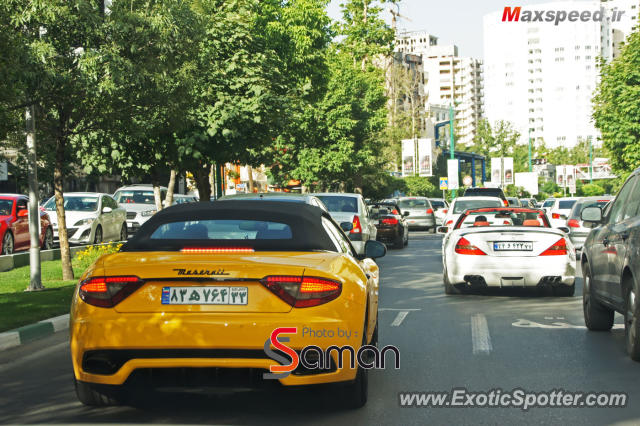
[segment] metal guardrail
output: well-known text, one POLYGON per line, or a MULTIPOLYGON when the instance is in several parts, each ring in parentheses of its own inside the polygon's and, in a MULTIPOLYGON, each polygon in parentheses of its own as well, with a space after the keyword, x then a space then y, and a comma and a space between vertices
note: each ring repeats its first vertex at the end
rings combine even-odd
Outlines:
MULTIPOLYGON (((0 256, 0 272, 5 272, 20 267, 29 265, 29 250, 23 252, 0 256)), ((40 256, 42 262, 46 261, 59 260, 61 257, 60 247, 55 249, 47 250, 40 250, 40 256)), ((92 244, 80 246, 74 246, 70 247, 71 257, 73 257, 76 253, 85 249, 91 246, 102 246, 115 243, 121 243, 119 240, 114 242, 97 244, 92 244)))

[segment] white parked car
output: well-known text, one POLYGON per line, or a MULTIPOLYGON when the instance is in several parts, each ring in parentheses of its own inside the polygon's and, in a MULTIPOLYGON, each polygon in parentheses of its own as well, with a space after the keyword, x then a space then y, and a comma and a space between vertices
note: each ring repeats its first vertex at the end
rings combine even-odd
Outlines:
POLYGON ((555 199, 553 203, 547 210, 547 215, 551 222, 551 226, 555 228, 562 227, 566 227, 568 218, 571 211, 574 205, 579 198, 572 198, 567 197, 555 199))
MULTIPOLYGON (((111 196, 107 194, 87 192, 73 192, 63 194, 67 231, 69 242, 75 244, 100 243, 106 241, 122 241, 127 239, 127 232, 126 213, 111 196)), ((51 197, 43 206, 49 215, 53 227, 54 239, 58 240, 58 221, 55 203, 55 197, 51 197)))
MULTIPOLYGON (((149 184, 135 184, 119 188, 112 197, 126 210, 126 215, 128 230, 130 234, 134 234, 139 228, 146 221, 157 212, 153 190, 153 186, 149 184)), ((167 187, 161 187, 161 198, 163 202, 167 191, 167 187)))
POLYGON ((370 240, 375 241, 377 236, 376 220, 372 219, 363 198, 361 194, 345 193, 316 193, 309 195, 314 195, 322 201, 335 221, 340 224, 347 222, 353 223, 351 229, 346 232, 354 248, 358 254, 364 254, 365 243, 370 240))
POLYGON ((459 197, 452 200, 451 204, 445 216, 444 215, 442 226, 446 226, 450 229, 454 226, 457 220, 465 210, 486 207, 499 207, 504 206, 503 200, 497 197, 485 196, 462 196, 464 197, 459 197))
POLYGON ((575 289, 575 268, 576 260, 574 246, 563 230, 552 228, 547 217, 541 209, 497 207, 468 210, 459 219, 453 228, 445 233, 442 250, 443 260, 443 280, 446 294, 456 294, 468 288, 482 288, 491 287, 506 288, 546 286, 551 287, 556 295, 573 296, 575 289))

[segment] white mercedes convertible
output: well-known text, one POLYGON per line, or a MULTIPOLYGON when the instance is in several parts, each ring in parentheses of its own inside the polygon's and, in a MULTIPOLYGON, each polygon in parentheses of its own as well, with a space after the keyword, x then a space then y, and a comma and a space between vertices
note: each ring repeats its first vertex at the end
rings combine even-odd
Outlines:
POLYGON ((446 294, 457 294, 468 288, 483 288, 490 287, 505 288, 546 286, 553 288, 554 295, 563 296, 573 296, 575 289, 575 249, 563 228, 551 228, 549 221, 543 210, 526 208, 493 207, 466 210, 449 231, 447 227, 438 227, 438 233, 444 233, 442 253, 443 257, 444 286, 446 294))

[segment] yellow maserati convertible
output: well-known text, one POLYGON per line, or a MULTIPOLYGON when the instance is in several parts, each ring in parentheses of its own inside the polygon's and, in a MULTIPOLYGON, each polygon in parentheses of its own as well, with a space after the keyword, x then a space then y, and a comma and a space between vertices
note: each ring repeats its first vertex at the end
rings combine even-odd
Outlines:
POLYGON ((132 388, 207 384, 237 387, 268 383, 292 386, 336 383, 342 400, 351 407, 362 407, 367 401, 367 372, 374 364, 364 352, 376 354, 379 273, 374 258, 384 256, 386 249, 382 243, 368 241, 365 256, 357 256, 344 232, 350 229, 351 223, 336 224, 323 209, 301 202, 244 200, 176 205, 158 212, 117 253, 101 257, 85 272, 77 286, 72 302, 70 340, 77 395, 82 403, 96 407, 124 403, 132 388))

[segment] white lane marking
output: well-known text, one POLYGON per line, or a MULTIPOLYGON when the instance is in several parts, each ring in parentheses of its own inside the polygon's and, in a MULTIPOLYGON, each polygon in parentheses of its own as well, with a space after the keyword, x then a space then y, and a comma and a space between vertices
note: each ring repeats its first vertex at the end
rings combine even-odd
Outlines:
POLYGON ((394 320, 391 324, 391 326, 395 326, 396 327, 401 325, 405 318, 409 313, 408 311, 402 311, 400 312, 399 312, 394 320))
MULTIPOLYGON (((586 326, 580 325, 575 325, 564 322, 559 322, 557 321, 550 324, 544 324, 529 320, 523 319, 519 319, 511 324, 515 327, 526 328, 532 328, 555 329, 586 329, 586 326)), ((614 324, 612 329, 624 329, 624 324, 614 324)))
POLYGON ((69 342, 65 341, 60 343, 23 357, 19 359, 0 366, 0 373, 17 367, 21 365, 32 361, 38 358, 48 355, 57 351, 65 347, 69 347, 69 342))
POLYGON ((422 309, 418 308, 379 308, 379 311, 419 311, 422 309))
POLYGON ((472 345, 473 343, 473 354, 489 354, 492 350, 491 340, 486 318, 483 314, 476 314, 471 317, 472 345))

